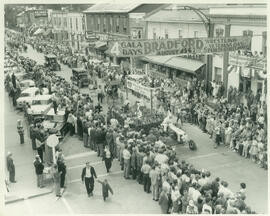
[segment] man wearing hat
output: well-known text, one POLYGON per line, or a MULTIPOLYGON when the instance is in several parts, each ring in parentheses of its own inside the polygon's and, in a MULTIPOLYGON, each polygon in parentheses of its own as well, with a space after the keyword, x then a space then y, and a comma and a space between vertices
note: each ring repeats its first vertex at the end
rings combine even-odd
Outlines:
POLYGON ((6 161, 7 165, 7 169, 9 172, 9 181, 13 183, 16 183, 15 178, 15 166, 13 162, 12 155, 12 154, 13 153, 9 152, 8 151, 6 161))
POLYGON ((35 157, 34 164, 33 162, 35 169, 35 170, 37 177, 37 186, 41 188, 45 187, 43 185, 43 175, 44 165, 43 165, 39 155, 36 155, 35 157))

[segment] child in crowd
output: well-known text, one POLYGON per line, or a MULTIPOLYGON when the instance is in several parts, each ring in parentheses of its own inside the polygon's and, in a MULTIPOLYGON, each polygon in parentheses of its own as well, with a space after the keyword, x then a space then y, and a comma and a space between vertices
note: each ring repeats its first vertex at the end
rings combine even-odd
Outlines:
POLYGON ((104 181, 102 181, 98 180, 98 181, 102 186, 102 190, 103 200, 106 201, 106 200, 109 196, 109 190, 112 195, 113 195, 113 191, 107 180, 108 179, 104 179, 104 181))

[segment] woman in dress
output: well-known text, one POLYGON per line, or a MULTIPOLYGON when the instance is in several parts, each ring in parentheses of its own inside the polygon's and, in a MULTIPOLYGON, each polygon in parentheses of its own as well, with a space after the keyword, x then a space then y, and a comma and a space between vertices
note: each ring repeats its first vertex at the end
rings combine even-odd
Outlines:
POLYGON ((20 118, 17 122, 17 130, 20 137, 20 144, 24 144, 24 129, 21 121, 20 118))
POLYGON ((226 128, 225 133, 225 145, 230 145, 232 136, 232 126, 231 128, 232 123, 230 122, 228 127, 226 128))
POLYGON ((257 136, 254 136, 252 142, 251 147, 249 153, 251 157, 252 161, 256 163, 257 161, 258 147, 258 143, 256 137, 257 136))

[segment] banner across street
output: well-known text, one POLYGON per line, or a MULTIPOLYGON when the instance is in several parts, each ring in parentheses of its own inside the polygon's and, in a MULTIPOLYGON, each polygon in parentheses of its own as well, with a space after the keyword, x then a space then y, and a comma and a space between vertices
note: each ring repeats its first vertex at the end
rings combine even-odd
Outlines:
POLYGON ((213 53, 234 51, 238 50, 249 49, 251 44, 251 37, 241 36, 237 36, 233 37, 206 38, 194 38, 172 39, 150 40, 128 40, 110 41, 108 50, 112 55, 126 57, 138 56, 153 55, 170 55, 193 54, 208 54, 213 53))

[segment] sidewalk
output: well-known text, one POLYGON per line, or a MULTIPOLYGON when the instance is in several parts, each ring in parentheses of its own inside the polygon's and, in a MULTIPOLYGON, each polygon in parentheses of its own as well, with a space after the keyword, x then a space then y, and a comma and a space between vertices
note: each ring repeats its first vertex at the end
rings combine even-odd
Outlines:
MULTIPOLYGON (((17 183, 9 183, 9 191, 5 196, 5 202, 8 203, 44 195, 52 192, 52 186, 47 186, 41 189, 37 187, 36 176, 33 164, 34 158, 37 153, 36 151, 32 150, 31 142, 29 138, 28 131, 26 127, 24 119, 23 114, 19 112, 14 110, 14 109, 9 101, 7 93, 5 93, 5 149, 5 157, 8 151, 12 152, 12 156, 14 161, 16 173, 15 176, 17 183), (19 136, 17 132, 16 124, 18 119, 22 119, 25 130, 25 143, 21 145, 19 142, 19 136)), ((6 179, 8 179, 8 172, 6 169, 6 179)))

